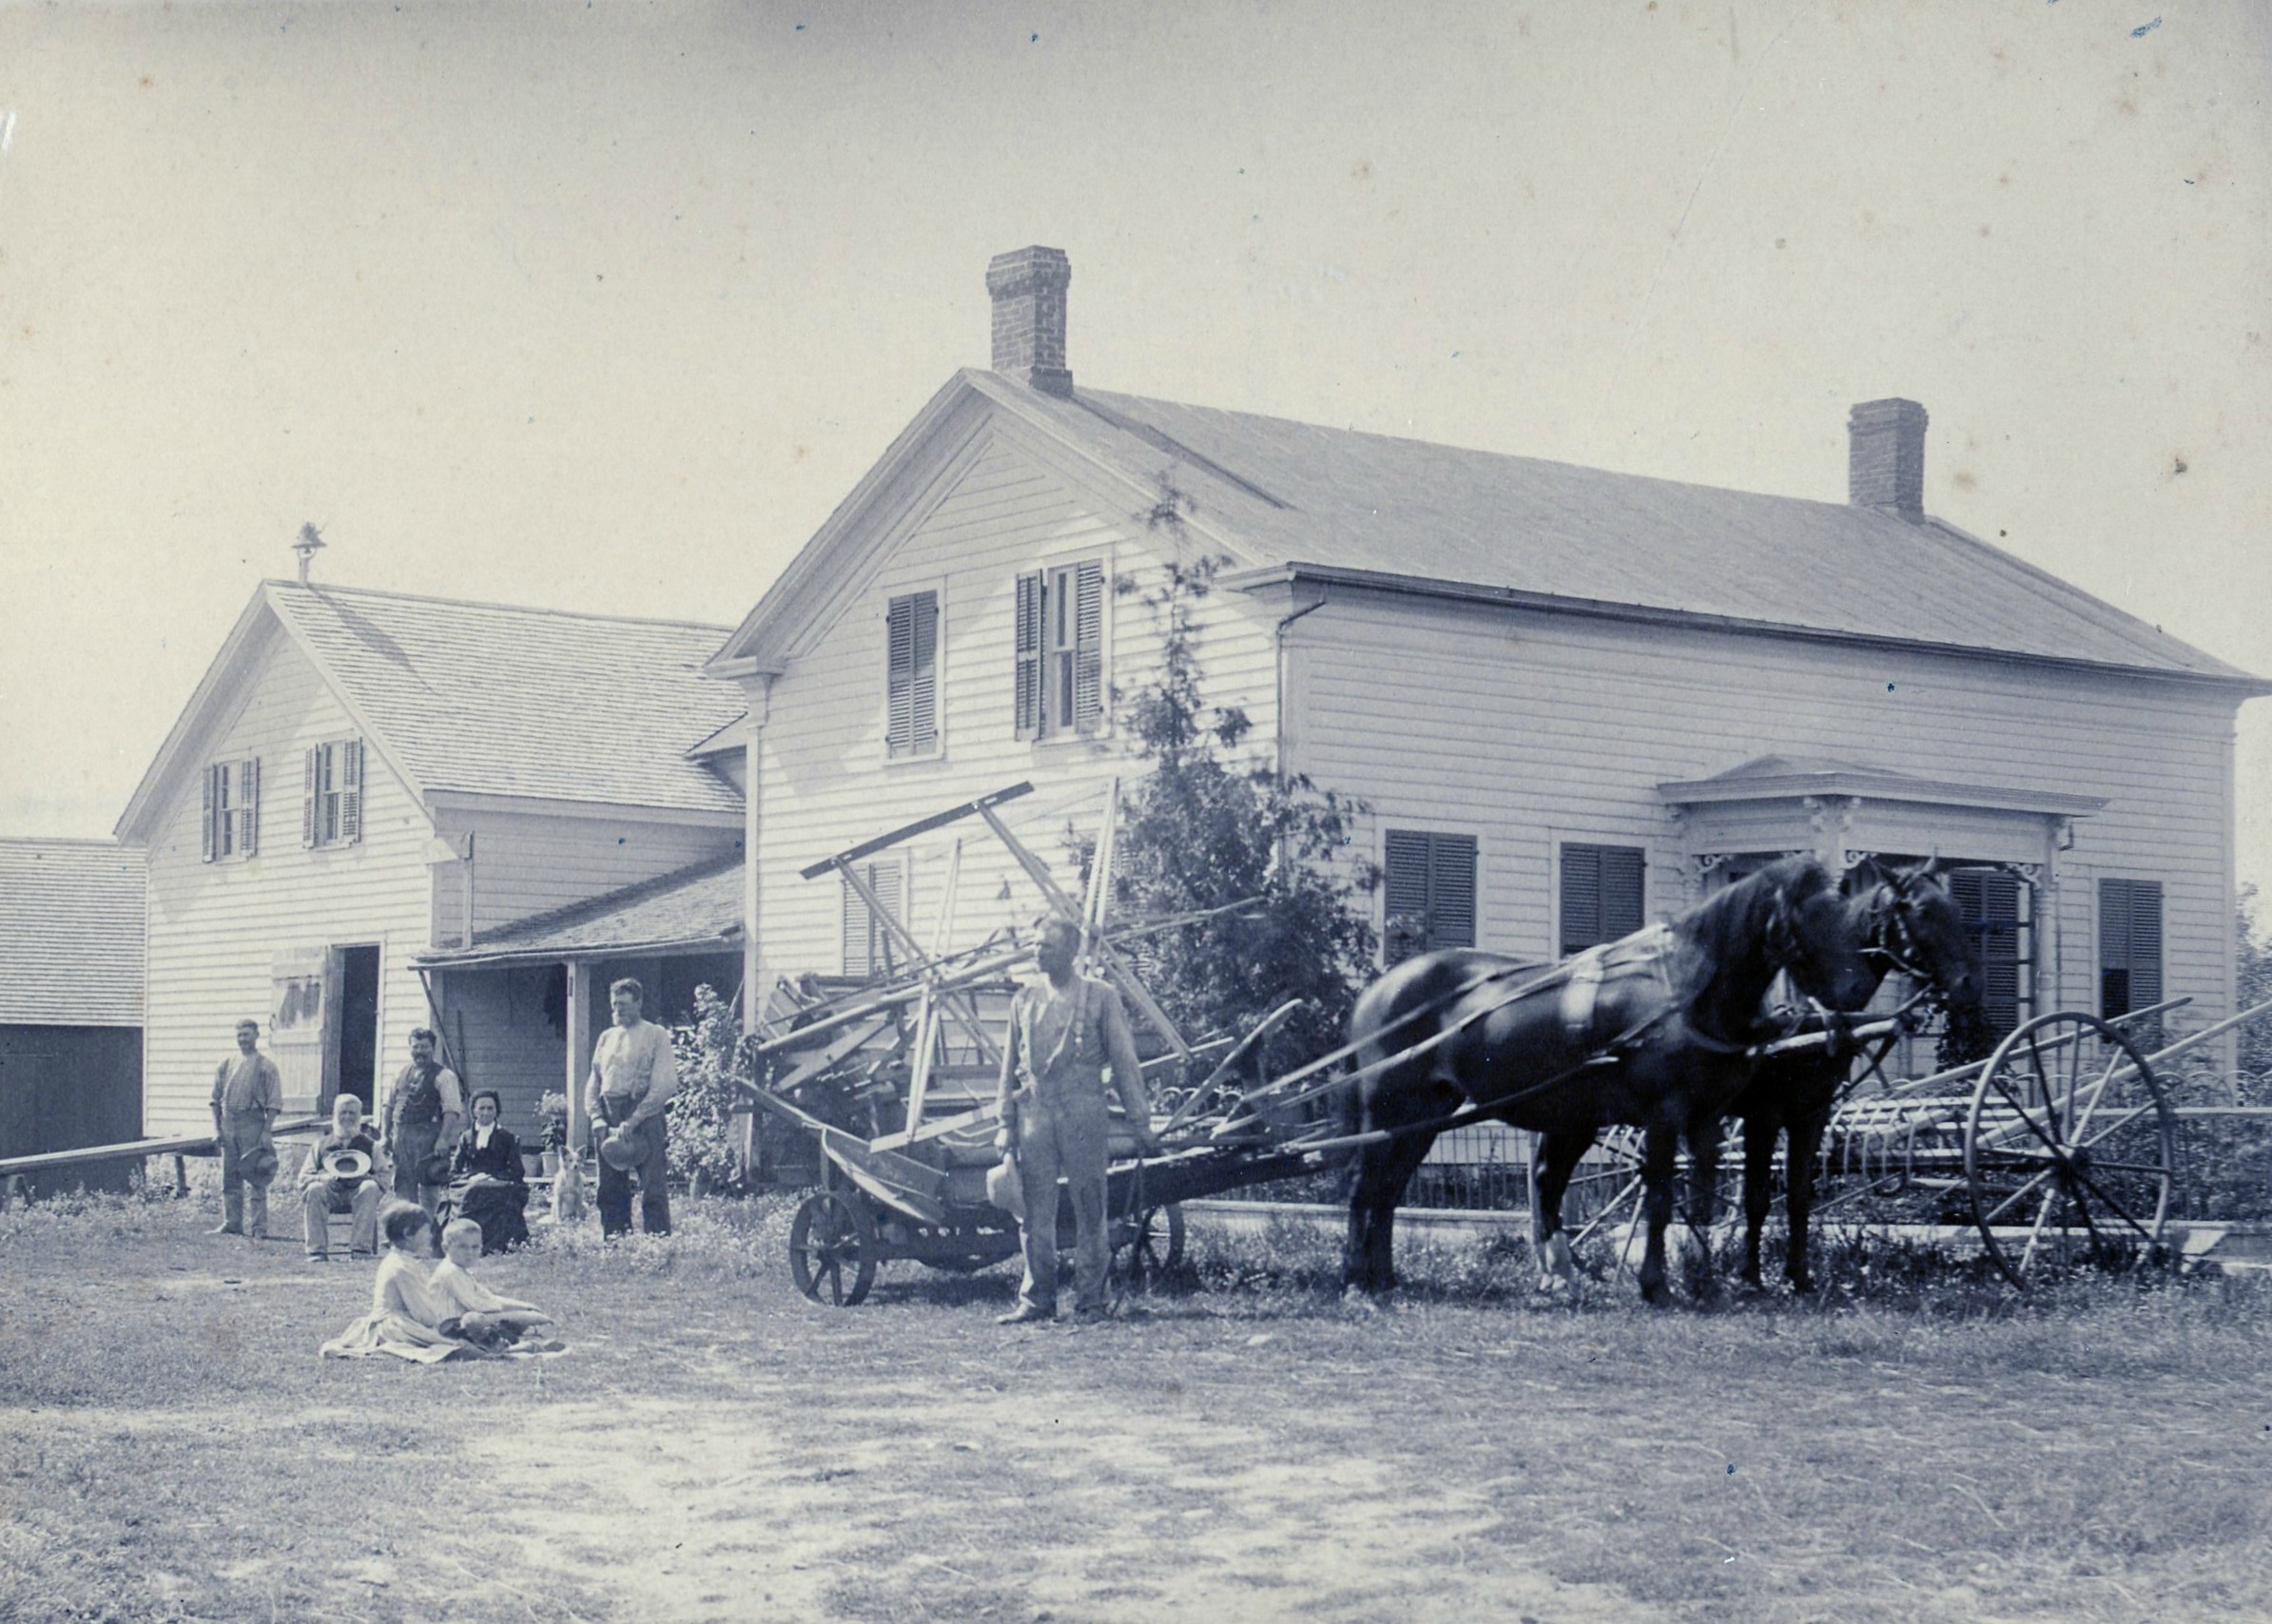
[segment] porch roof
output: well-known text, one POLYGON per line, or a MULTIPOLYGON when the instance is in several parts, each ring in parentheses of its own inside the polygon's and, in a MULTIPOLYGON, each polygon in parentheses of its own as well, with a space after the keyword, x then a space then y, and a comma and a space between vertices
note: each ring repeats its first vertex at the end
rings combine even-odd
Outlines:
POLYGON ((430 969, 654 955, 679 951, 717 951, 734 946, 742 938, 743 864, 740 853, 709 860, 626 888, 477 934, 472 947, 423 954, 417 962, 430 969))

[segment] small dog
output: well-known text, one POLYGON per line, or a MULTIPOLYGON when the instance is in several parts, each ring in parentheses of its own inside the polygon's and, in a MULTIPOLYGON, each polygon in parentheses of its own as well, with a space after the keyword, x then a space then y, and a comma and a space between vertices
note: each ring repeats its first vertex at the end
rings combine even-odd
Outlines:
POLYGON ((552 1188, 552 1209, 554 1222, 562 1226, 581 1221, 585 1211, 584 1185, 580 1158, 570 1156, 564 1158, 552 1188))

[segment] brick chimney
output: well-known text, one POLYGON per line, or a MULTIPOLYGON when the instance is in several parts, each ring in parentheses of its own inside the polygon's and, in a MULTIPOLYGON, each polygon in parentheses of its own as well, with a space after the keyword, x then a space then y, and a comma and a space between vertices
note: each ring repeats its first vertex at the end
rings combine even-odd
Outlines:
POLYGON ((1924 447, 1929 414, 1915 401, 1896 397, 1858 403, 1850 408, 1849 501, 1853 505, 1876 509, 1915 523, 1923 520, 1922 492, 1924 447))
POLYGON ((992 300, 992 370, 1043 392, 1064 396, 1072 394, 1072 376, 1066 365, 1066 292, 1070 279, 1070 261, 1063 250, 1037 245, 996 256, 989 263, 985 281, 992 300))

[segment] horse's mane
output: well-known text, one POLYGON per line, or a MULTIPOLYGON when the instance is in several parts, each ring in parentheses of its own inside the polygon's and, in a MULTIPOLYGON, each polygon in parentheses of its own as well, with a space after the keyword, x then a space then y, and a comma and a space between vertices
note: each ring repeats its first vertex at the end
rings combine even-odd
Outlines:
MULTIPOLYGON (((1682 947, 1675 981, 1678 999, 1697 1025, 1701 1008, 1748 946, 1755 949, 1779 902, 1798 903, 1834 888, 1829 876, 1817 861, 1804 857, 1787 857, 1769 864, 1670 920, 1670 926, 1682 947)), ((1729 1012, 1738 1023, 1750 1013, 1731 1005, 1729 1012)), ((1715 1029, 1708 1017, 1701 1022, 1706 1030, 1715 1029)))

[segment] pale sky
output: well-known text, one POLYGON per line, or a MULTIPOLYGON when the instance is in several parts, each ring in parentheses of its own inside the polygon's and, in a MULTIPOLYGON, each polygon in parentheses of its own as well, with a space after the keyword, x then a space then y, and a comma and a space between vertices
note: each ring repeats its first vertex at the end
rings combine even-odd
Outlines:
MULTIPOLYGON (((382 5, 0 8, 0 833, 104 836, 260 577, 290 574, 300 523, 322 526, 319 579, 424 593, 733 622, 955 367, 987 362, 986 259, 1038 242, 1072 256, 1070 367, 1091 386, 1720 485, 1842 501, 1848 404, 1900 394, 1928 406, 1927 508, 2233 663, 2272 674, 2272 9, 2247 0, 1583 4, 393 7, 382 5)), ((2272 699, 2242 713, 2242 877, 2272 889, 2272 699)))

